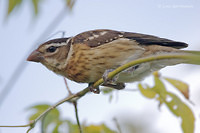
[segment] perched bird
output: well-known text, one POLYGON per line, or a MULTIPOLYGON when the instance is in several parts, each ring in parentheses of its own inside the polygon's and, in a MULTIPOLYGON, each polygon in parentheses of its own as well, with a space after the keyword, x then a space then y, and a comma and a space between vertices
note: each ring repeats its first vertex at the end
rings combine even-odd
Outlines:
POLYGON ((173 41, 168 39, 160 38, 155 36, 137 33, 125 32, 103 29, 98 30, 93 30, 84 32, 77 35, 73 37, 53 39, 42 44, 35 50, 33 51, 27 59, 28 61, 39 62, 41 63, 49 69, 56 73, 76 82, 92 84, 103 76, 105 80, 104 86, 109 86, 118 89, 122 89, 125 87, 124 83, 132 82, 141 80, 152 72, 156 71, 166 66, 178 64, 183 62, 180 60, 174 59, 166 60, 168 59, 149 62, 134 66, 118 74, 117 78, 113 81, 106 82, 106 77, 109 72, 122 65, 134 60, 141 58, 155 55, 177 53, 184 53, 185 51, 179 49, 189 46, 186 43, 182 42, 173 41))

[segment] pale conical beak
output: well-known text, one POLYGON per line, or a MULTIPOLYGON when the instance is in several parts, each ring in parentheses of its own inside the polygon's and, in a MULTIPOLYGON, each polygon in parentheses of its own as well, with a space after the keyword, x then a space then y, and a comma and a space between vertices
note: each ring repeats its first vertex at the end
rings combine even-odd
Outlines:
POLYGON ((27 59, 27 61, 39 62, 44 59, 44 58, 40 52, 36 50, 34 50, 29 56, 27 59))

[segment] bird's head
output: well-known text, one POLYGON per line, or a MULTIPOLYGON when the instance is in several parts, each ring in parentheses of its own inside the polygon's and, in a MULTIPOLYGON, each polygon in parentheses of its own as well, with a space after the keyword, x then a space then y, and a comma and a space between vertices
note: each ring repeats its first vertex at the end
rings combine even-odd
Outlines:
POLYGON ((69 42, 70 38, 58 38, 60 39, 56 39, 48 41, 42 44, 35 50, 31 53, 27 59, 27 61, 39 62, 46 66, 49 69, 57 73, 59 73, 59 69, 60 70, 66 66, 66 62, 68 54, 70 48, 70 44, 69 42))

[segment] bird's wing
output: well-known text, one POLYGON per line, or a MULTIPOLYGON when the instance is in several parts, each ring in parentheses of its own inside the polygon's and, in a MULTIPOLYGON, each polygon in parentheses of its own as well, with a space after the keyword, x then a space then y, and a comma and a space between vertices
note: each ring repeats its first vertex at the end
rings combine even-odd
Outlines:
POLYGON ((182 42, 173 41, 168 39, 156 37, 156 36, 149 35, 137 33, 125 32, 116 31, 112 30, 103 29, 101 30, 93 30, 84 32, 77 35, 72 39, 72 44, 85 44, 89 46, 90 47, 96 47, 113 41, 118 39, 123 38, 127 39, 134 40, 140 45, 159 45, 164 46, 171 47, 179 49, 180 48, 184 48, 188 46, 186 43, 182 42))
POLYGON ((182 48, 188 47, 188 44, 184 43, 185 42, 180 42, 167 39, 154 36, 150 35, 143 34, 137 33, 124 32, 124 38, 126 38, 131 39, 137 41, 139 44, 144 45, 157 45, 171 47, 179 49, 182 48))

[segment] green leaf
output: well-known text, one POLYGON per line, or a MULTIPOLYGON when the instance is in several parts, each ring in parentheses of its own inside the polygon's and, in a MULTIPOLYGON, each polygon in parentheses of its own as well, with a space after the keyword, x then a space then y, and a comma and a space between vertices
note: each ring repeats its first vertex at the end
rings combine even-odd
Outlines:
POLYGON ((101 125, 101 126, 104 131, 104 133, 117 133, 117 132, 112 130, 109 128, 104 124, 101 125))
POLYGON ((189 86, 185 83, 179 80, 177 80, 169 78, 163 78, 167 81, 180 91, 185 97, 185 98, 189 99, 189 86))
POLYGON ((111 94, 109 97, 109 102, 110 104, 113 98, 113 95, 111 94))
POLYGON ((141 85, 143 84, 138 84, 138 87, 141 93, 146 97, 151 99, 155 97, 156 95, 156 93, 151 89, 153 88, 149 88, 147 85, 147 88, 145 88, 141 85))
POLYGON ((174 94, 170 92, 167 92, 165 87, 161 80, 157 77, 156 76, 154 77, 155 81, 155 85, 153 89, 158 93, 160 97, 163 101, 168 107, 172 113, 179 117, 181 117, 182 121, 182 128, 184 132, 185 133, 193 133, 194 131, 194 121, 195 119, 193 113, 187 105, 182 101, 174 94))
POLYGON ((10 15, 10 14, 13 10, 15 8, 21 4, 22 2, 22 0, 9 0, 7 14, 7 16, 10 15))
POLYGON ((44 119, 43 125, 44 123, 44 129, 47 130, 48 126, 53 123, 54 124, 58 125, 56 124, 60 122, 59 117, 59 111, 57 110, 53 110, 48 114, 47 115, 44 119))
POLYGON ((194 124, 195 118, 192 111, 190 109, 185 103, 178 98, 175 94, 169 92, 166 94, 172 98, 172 100, 170 101, 166 101, 165 99, 165 102, 168 107, 176 116, 181 117, 182 121, 182 124, 181 125, 184 132, 185 133, 194 133, 194 124))
POLYGON ((77 124, 74 124, 70 121, 67 120, 65 121, 68 125, 68 132, 71 133, 79 133, 80 132, 77 124))
POLYGON ((182 124, 181 124, 183 132, 186 133, 193 133, 194 131, 194 124, 195 118, 193 113, 189 107, 178 97, 174 94, 170 92, 167 91, 164 84, 163 83, 159 78, 159 75, 157 74, 154 75, 154 80, 155 84, 152 88, 148 88, 146 89, 140 84, 139 83, 139 88, 141 92, 144 96, 152 98, 154 96, 150 97, 148 94, 147 96, 148 92, 143 92, 148 90, 153 91, 159 96, 155 98, 160 102, 160 103, 159 107, 162 104, 166 104, 169 109, 172 113, 178 117, 180 117, 182 121, 182 124))
MULTIPOLYGON (((56 124, 56 126, 60 126, 59 125, 61 122, 60 118, 59 120, 60 115, 59 111, 57 109, 53 109, 55 110, 50 111, 47 115, 43 117, 42 123, 43 125, 44 131, 46 131, 49 125, 53 123, 54 124, 56 124)), ((30 121, 35 119, 50 107, 52 106, 46 104, 42 104, 40 105, 36 105, 29 108, 30 109, 32 110, 33 109, 37 111, 33 113, 29 118, 30 121)), ((53 130, 56 132, 56 129, 53 130)), ((54 127, 57 128, 59 127, 54 127)))
POLYGON ((167 93, 164 83, 158 78, 160 77, 155 75, 154 78, 155 85, 152 89, 157 93, 158 93, 163 97, 165 97, 166 91, 167 93))
MULTIPOLYGON (((112 130, 104 124, 97 125, 93 125, 93 124, 88 126, 82 125, 82 127, 83 133, 117 133, 117 132, 112 130)), ((65 121, 68 125, 68 132, 71 133, 80 133, 79 129, 77 124, 73 124, 71 121, 65 120, 65 121)))
POLYGON ((60 124, 61 126, 63 122, 58 122, 52 132, 53 133, 59 133, 59 130, 60 124))
POLYGON ((76 1, 77 0, 65 0, 67 7, 71 10, 73 7, 76 1))
POLYGON ((34 12, 36 16, 38 13, 38 8, 39 2, 42 0, 32 0, 33 8, 34 6, 34 12))
POLYGON ((109 95, 109 102, 111 102, 113 98, 113 95, 114 89, 109 87, 103 87, 101 90, 102 93, 106 95, 109 95))
POLYGON ((103 87, 102 90, 103 95, 104 94, 108 94, 112 93, 114 89, 109 87, 103 87))
POLYGON ((29 122, 30 121, 35 119, 47 109, 49 108, 49 105, 43 104, 39 105, 37 105, 27 108, 30 110, 34 110, 32 109, 36 110, 36 112, 32 114, 29 118, 29 122))
POLYGON ((85 127, 84 126, 84 130, 83 128, 84 133, 117 133, 117 132, 110 129, 104 124, 100 124, 102 125, 92 125, 85 127))

